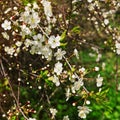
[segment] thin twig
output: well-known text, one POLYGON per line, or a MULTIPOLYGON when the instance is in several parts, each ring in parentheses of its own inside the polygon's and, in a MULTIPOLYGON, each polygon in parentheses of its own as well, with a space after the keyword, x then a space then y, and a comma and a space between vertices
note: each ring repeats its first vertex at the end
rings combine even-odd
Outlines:
MULTIPOLYGON (((72 70, 72 67, 69 62, 64 55, 63 57, 71 70, 72 70)), ((74 72, 74 74, 78 80, 80 80, 82 83, 83 79, 78 76, 76 72, 74 72)), ((84 85, 82 86, 84 90, 88 93, 89 93, 89 92, 85 86, 84 85)))
POLYGON ((3 72, 4 78, 7 78, 9 86, 10 86, 11 91, 16 103, 18 109, 23 116, 26 120, 29 120, 22 110, 21 111, 21 106, 20 108, 19 103, 16 97, 14 92, 9 78, 5 72, 4 67, 2 63, 2 60, 1 63, 0 62, 1 66, 3 72))
POLYGON ((40 25, 38 25, 38 26, 44 35, 49 39, 49 37, 40 25))
POLYGON ((1 111, 5 116, 3 117, 7 118, 6 114, 1 105, 1 104, 0 102, 0 107, 1 111))
POLYGON ((20 98, 20 81, 18 81, 18 97, 17 95, 18 102, 19 104, 20 98))
MULTIPOLYGON (((71 71, 72 69, 72 67, 65 56, 63 56, 63 57, 68 65, 70 69, 71 71)), ((49 37, 45 31, 39 26, 38 26, 43 33, 45 36, 46 34, 46 36, 49 40, 49 37)), ((77 74, 78 73, 74 73, 77 79, 81 81, 81 83, 83 79, 80 78, 77 74)), ((89 93, 89 92, 85 86, 84 85, 82 86, 84 90, 88 93, 89 93)))

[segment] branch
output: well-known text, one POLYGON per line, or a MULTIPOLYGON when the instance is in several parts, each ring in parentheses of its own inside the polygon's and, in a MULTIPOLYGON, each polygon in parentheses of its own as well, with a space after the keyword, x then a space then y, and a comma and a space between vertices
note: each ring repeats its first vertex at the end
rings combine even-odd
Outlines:
POLYGON ((9 85, 14 99, 15 99, 16 105, 18 109, 23 116, 26 120, 29 120, 22 110, 16 97, 14 92, 9 78, 5 72, 4 65, 3 67, 2 61, 0 61, 1 67, 3 74, 4 78, 7 78, 8 82, 9 85))

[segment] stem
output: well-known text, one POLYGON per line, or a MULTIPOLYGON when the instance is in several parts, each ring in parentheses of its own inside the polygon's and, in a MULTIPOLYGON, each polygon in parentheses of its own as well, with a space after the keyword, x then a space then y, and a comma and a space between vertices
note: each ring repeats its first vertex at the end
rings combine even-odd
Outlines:
POLYGON ((42 26, 41 28, 39 24, 38 26, 44 35, 49 39, 49 37, 43 29, 42 26))
POLYGON ((16 103, 18 109, 23 116, 26 120, 29 120, 22 110, 20 106, 19 107, 19 103, 16 97, 14 92, 9 78, 5 72, 4 67, 2 63, 2 61, 0 61, 1 63, 1 70, 2 68, 4 78, 7 78, 9 86, 10 86, 11 91, 16 103))
POLYGON ((5 115, 5 118, 7 118, 6 114, 1 105, 1 102, 0 104, 0 108, 1 112, 5 115))
MULTIPOLYGON (((71 71, 72 71, 72 67, 69 62, 65 56, 63 56, 63 57, 68 65, 71 71)), ((80 80, 82 83, 83 79, 78 76, 77 73, 74 72, 74 74, 78 80, 80 80)), ((49 39, 49 37, 45 32, 40 26, 38 26, 45 36, 49 39)), ((85 91, 89 94, 89 92, 85 86, 84 85, 82 86, 85 91)))
MULTIPOLYGON (((71 70, 72 72, 72 67, 69 62, 64 55, 63 57, 71 70)), ((78 80, 80 80, 82 83, 83 79, 78 76, 76 72, 74 72, 74 74, 78 80)), ((82 86, 84 90, 88 93, 89 93, 89 92, 85 86, 84 85, 82 86)))

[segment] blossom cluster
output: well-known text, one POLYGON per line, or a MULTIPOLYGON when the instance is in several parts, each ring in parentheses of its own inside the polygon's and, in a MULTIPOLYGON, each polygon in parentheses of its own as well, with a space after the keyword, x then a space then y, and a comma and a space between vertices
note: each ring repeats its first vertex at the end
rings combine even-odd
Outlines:
MULTIPOLYGON (((83 118, 81 119, 86 119, 88 114, 92 111, 89 107, 90 102, 89 99, 92 92, 87 89, 87 80, 91 79, 97 83, 95 87, 99 89, 99 93, 104 81, 104 79, 101 74, 97 74, 100 70, 105 68, 105 64, 101 69, 97 66, 93 67, 91 71, 89 68, 84 67, 84 65, 80 65, 74 64, 70 58, 74 58, 76 62, 81 61, 80 56, 80 48, 82 51, 82 45, 88 45, 93 53, 89 53, 89 57, 96 57, 96 63, 99 63, 102 57, 100 50, 98 46, 91 45, 89 46, 89 40, 85 38, 89 33, 84 37, 85 33, 82 35, 78 27, 76 27, 71 30, 72 25, 69 24, 72 23, 72 20, 68 20, 68 18, 72 19, 66 15, 67 13, 56 15, 53 12, 52 3, 48 0, 40 0, 42 1, 38 4, 35 2, 27 4, 24 9, 21 9, 20 12, 15 12, 15 16, 13 16, 9 19, 4 19, 1 25, 2 30, 5 30, 1 34, 4 40, 10 44, 3 44, 2 46, 5 56, 9 56, 12 58, 19 59, 19 55, 23 53, 27 53, 29 55, 34 58, 34 57, 38 56, 39 60, 37 59, 29 64, 29 68, 24 66, 23 69, 30 71, 26 74, 22 69, 22 65, 17 63, 17 71, 19 68, 19 75, 21 71, 24 76, 18 80, 19 83, 29 79, 33 80, 34 79, 39 83, 38 90, 44 91, 41 96, 42 99, 47 98, 47 103, 48 101, 50 107, 49 111, 51 119, 55 119, 59 111, 59 110, 50 104, 51 95, 54 97, 55 91, 52 91, 55 88, 56 91, 62 88, 64 92, 66 104, 72 97, 77 97, 83 102, 76 101, 78 100, 73 101, 72 105, 78 109, 78 117, 83 118), (86 78, 92 70, 97 76, 95 80, 92 78, 86 78), (43 63, 42 67, 37 65, 34 68, 33 64, 37 61, 43 63), (50 97, 45 93, 50 88, 52 92, 50 97), (76 34, 77 37, 74 37, 73 33, 76 34), (23 81, 21 82, 21 79, 25 79, 23 81), (56 28, 57 25, 60 28, 56 28), (79 41, 82 37, 84 38, 79 41), (76 47, 77 43, 79 45, 76 47), (28 74, 29 77, 26 77, 28 74), (76 39, 76 41, 72 39, 76 39), (83 105, 80 104, 83 103, 83 105)), ((103 27, 105 32, 107 35, 114 31, 110 25, 109 16, 111 16, 117 11, 119 6, 118 2, 113 1, 113 5, 118 7, 113 10, 108 11, 104 8, 102 8, 102 4, 106 1, 87 0, 88 8, 87 10, 88 14, 88 18, 86 18, 88 22, 94 23, 94 26, 98 34, 103 37, 105 35, 101 35, 100 31, 103 27)), ((80 12, 77 12, 77 3, 82 3, 82 0, 75 0, 71 2, 73 11, 73 15, 77 16, 76 15, 80 12)), ((119 36, 115 44, 117 54, 120 54, 120 49, 119 36)), ((69 115, 63 116, 63 120, 70 120, 69 115)), ((28 120, 36 120, 35 118, 29 117, 28 120)), ((27 81, 28 86, 32 81, 27 81)), ((105 46, 107 43, 105 40, 104 42, 105 46)), ((12 61, 10 65, 14 66, 12 61)), ((31 84, 30 86, 31 90, 33 87, 31 84)), ((12 71, 11 68, 9 68, 9 71, 12 71)), ((42 109, 45 105, 40 108, 42 109)), ((22 112, 20 113, 25 116, 22 112)), ((92 36, 94 36, 91 31, 92 36)), ((114 37, 115 35, 111 36, 114 37)))
POLYGON ((119 56, 120 54, 120 41, 119 43, 120 39, 120 37, 119 35, 115 44, 116 48, 116 52, 119 56))

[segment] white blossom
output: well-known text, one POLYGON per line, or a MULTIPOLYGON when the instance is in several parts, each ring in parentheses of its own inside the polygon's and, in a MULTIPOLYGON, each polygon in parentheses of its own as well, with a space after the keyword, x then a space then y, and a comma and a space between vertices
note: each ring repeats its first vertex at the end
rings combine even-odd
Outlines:
POLYGON ((78 60, 79 58, 79 54, 77 49, 74 49, 74 55, 75 55, 78 60))
POLYGON ((104 24, 107 25, 109 24, 109 20, 108 19, 104 19, 104 24))
POLYGON ((54 55, 56 58, 56 60, 61 60, 62 58, 66 53, 66 51, 62 51, 61 49, 57 49, 57 51, 54 55))
POLYGON ((99 62, 102 56, 103 55, 99 53, 97 56, 96 61, 97 62, 99 62))
POLYGON ((85 112, 81 110, 81 112, 80 110, 78 116, 81 118, 85 119, 86 117, 86 113, 85 112))
POLYGON ((115 43, 116 48, 120 49, 120 42, 116 41, 116 45, 115 43))
POLYGON ((15 6, 15 7, 12 8, 15 10, 17 10, 19 8, 15 6))
POLYGON ((49 23, 49 25, 45 27, 45 31, 47 35, 51 35, 50 34, 52 30, 52 27, 49 23))
POLYGON ((30 26, 30 28, 36 28, 39 22, 40 22, 40 18, 38 14, 39 13, 34 10, 35 9, 38 7, 36 3, 34 1, 33 5, 33 9, 31 8, 31 4, 27 4, 26 8, 25 6, 25 11, 23 12, 21 12, 20 16, 19 21, 21 21, 26 24, 29 24, 30 26))
POLYGON ((27 120, 37 120, 34 118, 30 118, 27 120))
POLYGON ((14 56, 17 56, 20 51, 20 47, 16 48, 16 54, 15 52, 14 56))
POLYGON ((37 3, 35 2, 33 2, 33 9, 39 9, 39 7, 37 3))
POLYGON ((79 81, 75 81, 73 86, 72 87, 72 91, 74 94, 76 90, 77 92, 79 90, 82 85, 83 87, 83 83, 84 84, 82 80, 77 80, 79 81))
POLYGON ((50 21, 50 17, 54 16, 53 15, 52 11, 51 2, 50 2, 46 0, 42 0, 41 3, 42 4, 44 8, 44 12, 48 21, 49 23, 50 21))
POLYGON ((54 76, 52 82, 55 83, 56 86, 59 86, 60 84, 59 78, 55 75, 54 76))
POLYGON ((99 71, 99 67, 96 66, 94 69, 96 70, 94 71, 99 71))
POLYGON ((1 27, 5 30, 10 30, 11 28, 11 22, 7 20, 5 20, 4 23, 1 24, 1 27))
POLYGON ((32 46, 32 41, 30 39, 26 39, 24 43, 26 45, 24 46, 28 48, 31 44, 32 46))
POLYGON ((38 33, 38 34, 33 36, 34 41, 35 40, 39 40, 42 39, 42 34, 38 33))
POLYGON ((17 47, 20 47, 22 44, 22 42, 20 41, 18 41, 15 43, 17 47))
POLYGON ((23 36, 27 35, 31 35, 31 31, 26 25, 22 25, 21 28, 21 33, 19 33, 23 36))
POLYGON ((88 100, 86 100, 86 104, 89 105, 90 103, 90 101, 88 100))
MULTIPOLYGON (((20 16, 19 21, 23 21, 24 23, 28 23, 29 18, 30 14, 30 12, 31 11, 27 10, 26 11, 21 13, 20 16)), ((25 6, 25 8, 26 8, 26 7, 25 6)))
POLYGON ((66 88, 66 94, 65 92, 66 97, 66 101, 68 101, 71 95, 70 88, 66 88))
POLYGON ((104 61, 102 64, 102 68, 104 71, 106 64, 104 61))
POLYGON ((41 52, 42 56, 43 54, 44 56, 48 61, 51 60, 52 56, 52 51, 49 45, 44 45, 46 46, 42 46, 40 47, 41 51, 38 52, 41 52))
MULTIPOLYGON (((34 41, 32 41, 31 50, 29 51, 33 54, 40 54, 38 55, 42 54, 42 50, 41 52, 42 48, 43 50, 46 50, 44 49, 45 47, 44 45, 44 48, 43 47, 41 42, 36 40, 34 41)), ((47 55, 49 55, 48 53, 47 55)), ((44 51, 44 52, 45 52, 46 51, 44 51)))
POLYGON ((51 21, 52 23, 56 23, 57 20, 54 16, 51 21))
POLYGON ((78 106, 78 116, 81 118, 85 119, 87 116, 88 113, 89 115, 89 112, 93 111, 86 106, 78 106))
POLYGON ((90 3, 94 0, 86 0, 90 3))
POLYGON ((69 120, 69 116, 67 116, 69 115, 65 116, 64 115, 63 120, 69 120))
POLYGON ((2 116, 3 118, 6 117, 6 114, 3 114, 2 116))
POLYGON ((119 56, 120 54, 120 49, 117 49, 116 51, 119 56))
POLYGON ((15 50, 13 47, 8 47, 7 45, 4 49, 6 53, 12 56, 14 54, 15 50))
MULTIPOLYGON (((115 45, 116 47, 116 51, 119 56, 120 54, 120 42, 116 41, 115 45)), ((119 37, 118 40, 120 39, 119 37)))
POLYGON ((92 11, 95 9, 95 4, 89 4, 88 7, 89 10, 92 11))
POLYGON ((21 12, 19 20, 25 22, 23 23, 28 23, 29 18, 31 10, 30 6, 31 8, 31 4, 27 4, 27 6, 25 6, 25 11, 23 12, 21 12))
POLYGON ((104 77, 100 77, 100 74, 99 74, 96 80, 97 87, 101 87, 102 86, 103 78, 104 77))
POLYGON ((117 87, 118 91, 120 91, 120 82, 117 87))
POLYGON ((38 24, 40 21, 40 19, 37 12, 33 11, 31 15, 29 16, 28 23, 30 26, 30 28, 36 28, 38 24))
POLYGON ((83 67, 79 69, 79 72, 83 75, 87 74, 86 73, 86 69, 83 67))
POLYGON ((9 34, 8 36, 7 32, 3 32, 1 33, 3 37, 4 38, 6 39, 9 40, 9 34))
POLYGON ((52 117, 53 119, 58 111, 54 108, 50 108, 50 112, 52 115, 52 117))
POLYGON ((52 47, 50 48, 55 48, 59 46, 60 46, 60 36, 54 37, 56 36, 51 35, 53 36, 50 36, 49 40, 48 38, 48 44, 52 47))
POLYGON ((60 75, 63 69, 62 65, 63 64, 58 61, 55 65, 54 70, 54 72, 58 75, 60 75))

